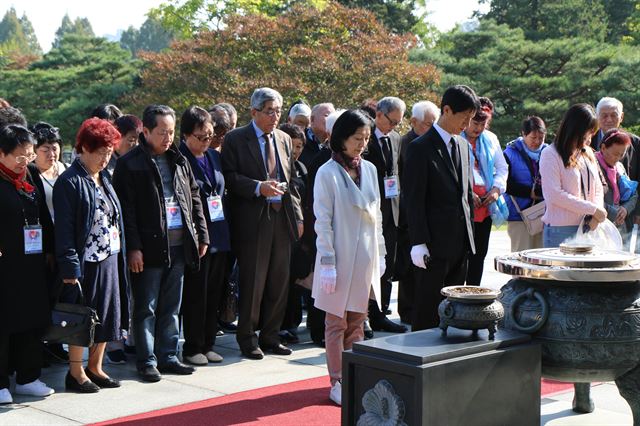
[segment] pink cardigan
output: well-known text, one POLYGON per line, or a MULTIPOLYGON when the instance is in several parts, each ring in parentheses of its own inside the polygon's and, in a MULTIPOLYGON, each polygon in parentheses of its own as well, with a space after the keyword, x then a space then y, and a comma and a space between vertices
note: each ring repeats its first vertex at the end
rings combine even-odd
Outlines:
POLYGON ((564 226, 579 225, 584 215, 594 214, 597 207, 603 207, 603 189, 596 162, 592 163, 586 156, 579 160, 577 166, 565 168, 561 157, 553 144, 542 151, 540 161, 540 169, 542 188, 546 206, 546 210, 542 218, 543 223, 553 226, 564 226), (581 193, 581 173, 586 190, 586 199, 581 193))

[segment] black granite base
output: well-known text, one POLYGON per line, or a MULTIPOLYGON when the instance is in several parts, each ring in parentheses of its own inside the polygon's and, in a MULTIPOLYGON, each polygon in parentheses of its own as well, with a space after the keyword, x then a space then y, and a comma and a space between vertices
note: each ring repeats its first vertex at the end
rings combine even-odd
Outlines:
POLYGON ((481 329, 476 337, 469 331, 450 328, 447 337, 442 337, 439 328, 380 338, 354 344, 353 350, 343 353, 342 425, 375 425, 390 420, 396 421, 383 424, 445 426, 513 426, 540 426, 540 381, 541 367, 540 346, 532 343, 528 335, 498 330, 494 340, 488 340, 488 332, 481 329))

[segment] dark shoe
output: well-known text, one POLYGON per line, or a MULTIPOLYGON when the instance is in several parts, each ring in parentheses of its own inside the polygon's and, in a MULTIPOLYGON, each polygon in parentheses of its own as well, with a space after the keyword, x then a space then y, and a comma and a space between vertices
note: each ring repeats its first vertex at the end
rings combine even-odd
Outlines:
POLYGON ((325 343, 324 339, 320 340, 313 340, 313 344, 319 347, 324 348, 325 348, 325 343))
POLYGON ((242 350, 241 351, 243 356, 247 357, 247 358, 256 360, 260 360, 264 358, 264 354, 260 348, 252 348, 254 349, 242 350))
POLYGON ((146 382, 159 382, 162 377, 160 373, 156 367, 152 366, 147 366, 142 368, 138 368, 138 373, 142 380, 146 382))
POLYGON ((101 388, 119 388, 121 385, 119 381, 111 378, 110 377, 102 378, 96 375, 92 372, 89 369, 85 368, 85 373, 90 380, 94 383, 101 388))
POLYGON ((73 391, 79 393, 96 393, 100 391, 100 387, 94 383, 90 379, 81 384, 77 382, 77 380, 68 372, 65 378, 65 387, 67 391, 73 391))
POLYGON ((370 326, 368 318, 363 324, 364 332, 364 336, 365 340, 368 340, 373 338, 374 337, 374 333, 371 327, 370 326))
POLYGON ((116 349, 118 350, 111 351, 107 351, 106 354, 108 360, 110 364, 114 364, 118 365, 125 364, 127 360, 125 353, 123 349, 116 349))
POLYGON ((294 333, 288 330, 283 330, 279 332, 279 336, 283 344, 295 344, 299 343, 299 339, 297 335, 294 333))
POLYGON ((231 322, 218 321, 220 322, 218 322, 220 329, 227 333, 236 333, 237 329, 237 325, 236 325, 231 322))
POLYGON ((381 319, 376 321, 371 320, 371 326, 372 330, 379 331, 384 331, 394 333, 403 333, 407 331, 407 327, 403 325, 395 323, 387 318, 385 317, 381 319))
POLYGON ((177 361, 158 367, 159 371, 164 374, 166 373, 178 375, 190 375, 195 372, 195 368, 187 365, 181 362, 177 361))
POLYGON ((385 315, 389 315, 393 312, 389 309, 385 309, 384 313, 385 315))
POLYGON ((276 344, 278 345, 270 346, 266 346, 260 347, 266 352, 268 352, 277 355, 291 355, 293 351, 289 348, 281 344, 276 344))

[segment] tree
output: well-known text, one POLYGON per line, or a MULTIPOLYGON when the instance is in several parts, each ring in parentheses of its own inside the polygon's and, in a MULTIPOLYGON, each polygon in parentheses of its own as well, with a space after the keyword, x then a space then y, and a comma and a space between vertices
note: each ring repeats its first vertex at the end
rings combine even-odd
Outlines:
POLYGON ((529 115, 539 115, 545 120, 551 132, 555 130, 565 110, 574 103, 585 102, 594 104, 603 96, 615 96, 625 103, 625 125, 634 125, 640 122, 640 77, 633 71, 640 66, 640 55, 635 48, 620 47, 584 38, 549 39, 538 41, 527 40, 522 30, 484 21, 476 31, 466 32, 455 30, 442 37, 437 49, 423 49, 412 53, 412 59, 417 62, 433 63, 443 70, 442 87, 455 83, 469 84, 481 95, 490 97, 496 105, 496 113, 491 126, 503 142, 510 140, 518 135, 522 119, 529 115))
POLYGON ((138 74, 138 63, 132 60, 130 53, 119 46, 102 38, 91 37, 75 34, 66 34, 54 48, 27 70, 0 70, 0 92, 14 105, 21 109, 31 122, 42 120, 50 122, 60 128, 64 141, 73 143, 78 127, 96 105, 104 102, 119 103, 122 96, 133 88, 134 82, 138 74))
POLYGON ((607 36, 609 22, 609 18, 601 0, 480 0, 480 4, 490 2, 490 11, 481 18, 493 20, 499 24, 505 24, 512 28, 521 28, 528 39, 536 40, 548 38, 577 37, 588 37, 603 42, 607 36))
POLYGON ((243 15, 262 14, 268 16, 276 16, 291 8, 295 3, 303 3, 313 6, 322 7, 328 2, 324 0, 202 0, 170 0, 166 3, 162 3, 159 7, 150 10, 149 16, 160 21, 164 27, 181 39, 188 39, 200 32, 221 29, 224 25, 224 20, 231 15, 243 15))
POLYGON ((419 21, 417 17, 413 13, 416 7, 416 2, 412 0, 387 1, 383 0, 337 0, 342 4, 351 8, 363 8, 373 12, 376 17, 392 32, 398 34, 402 34, 413 31, 419 21))
POLYGON ((130 51, 135 57, 138 51, 143 51, 158 52, 167 47, 173 39, 173 35, 169 30, 165 29, 159 21, 149 17, 142 25, 139 30, 131 26, 122 33, 120 40, 121 47, 130 51))
POLYGON ((18 68, 22 68, 37 59, 42 53, 41 49, 31 23, 25 14, 19 19, 14 8, 10 8, 5 14, 0 24, 0 65, 4 67, 18 68))
POLYGON ((62 39, 67 34, 74 34, 91 37, 95 37, 90 21, 86 18, 77 18, 73 22, 67 13, 63 18, 60 27, 56 31, 53 46, 55 48, 59 47, 62 39))
POLYGON ((371 12, 351 9, 334 3, 322 11, 310 6, 299 4, 274 19, 263 15, 231 16, 222 30, 201 33, 194 39, 174 43, 171 49, 165 52, 140 54, 144 61, 140 87, 128 98, 130 109, 141 109, 145 104, 163 102, 180 110, 192 104, 207 106, 222 101, 233 103, 246 121, 248 117, 250 95, 256 87, 270 86, 281 92, 287 102, 301 98, 313 103, 330 101, 341 107, 356 107, 366 98, 396 95, 411 103, 420 99, 435 99, 432 89, 438 80, 437 70, 431 65, 416 65, 408 63, 408 51, 415 43, 415 38, 409 35, 395 35, 390 33, 376 20, 371 12))

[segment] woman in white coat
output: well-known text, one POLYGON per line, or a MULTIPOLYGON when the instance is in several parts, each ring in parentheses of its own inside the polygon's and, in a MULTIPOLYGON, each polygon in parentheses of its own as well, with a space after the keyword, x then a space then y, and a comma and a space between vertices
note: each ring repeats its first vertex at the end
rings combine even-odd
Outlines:
POLYGON ((342 351, 351 349, 353 343, 363 340, 363 323, 367 317, 369 294, 373 286, 376 300, 380 300, 380 278, 385 268, 384 256, 386 252, 382 232, 382 220, 380 208, 380 197, 375 166, 361 157, 371 133, 371 120, 360 110, 347 110, 339 117, 334 125, 330 141, 332 158, 317 171, 314 188, 314 204, 317 256, 312 294, 316 307, 326 312, 325 327, 325 339, 327 363, 332 386, 329 399, 341 405, 342 351))

